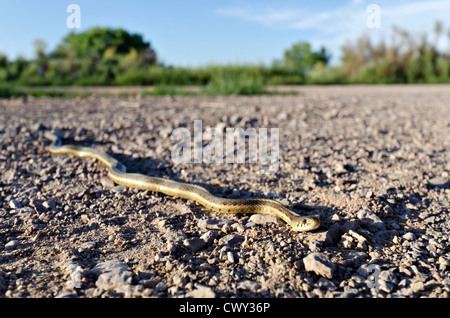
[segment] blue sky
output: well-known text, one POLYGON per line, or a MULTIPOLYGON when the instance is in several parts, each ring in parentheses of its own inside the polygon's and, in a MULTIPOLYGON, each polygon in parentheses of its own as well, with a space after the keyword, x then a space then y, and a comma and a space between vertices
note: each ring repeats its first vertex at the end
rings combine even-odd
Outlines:
POLYGON ((72 3, 80 5, 81 11, 81 28, 74 31, 81 32, 93 26, 122 27, 131 32, 143 34, 145 40, 149 41, 157 52, 159 60, 169 65, 184 66, 197 66, 212 63, 271 63, 274 59, 281 58, 284 50, 299 41, 309 41, 317 50, 322 44, 333 54, 333 61, 338 61, 341 46, 348 40, 353 41, 365 31, 375 42, 382 37, 389 41, 393 24, 407 30, 412 34, 427 32, 431 41, 434 37, 432 32, 434 21, 439 20, 444 24, 445 33, 440 42, 440 48, 449 50, 450 45, 447 36, 447 31, 450 27, 450 0, 417 0, 383 1, 373 0, 320 1, 284 0, 273 1, 263 0, 167 0, 163 1, 85 0, 45 0, 41 1, 25 0, 3 1, 0 9, 0 52, 13 59, 20 55, 29 58, 33 56, 33 40, 39 38, 47 43, 50 52, 70 30, 66 24, 66 19, 71 14, 66 12, 67 6, 72 3), (368 28, 366 21, 369 14, 366 9, 370 3, 376 3, 380 9, 381 28, 368 28))

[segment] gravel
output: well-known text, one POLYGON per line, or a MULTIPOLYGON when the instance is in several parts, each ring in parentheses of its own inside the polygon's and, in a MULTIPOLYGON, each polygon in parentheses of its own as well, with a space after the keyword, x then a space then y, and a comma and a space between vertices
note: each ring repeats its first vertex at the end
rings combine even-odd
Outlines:
POLYGON ((336 267, 334 263, 330 261, 327 255, 317 252, 315 252, 310 254, 303 258, 304 267, 306 271, 312 271, 319 275, 331 279, 336 267))
POLYGON ((89 97, 68 99, 36 98, 0 100, 0 297, 299 297, 449 297, 450 287, 449 209, 450 193, 450 91, 448 85, 355 86, 301 87, 299 95, 203 97, 89 97), (41 136, 42 129, 51 129, 65 138, 63 142, 95 147, 107 151, 123 162, 128 171, 200 184, 223 197, 234 198, 265 197, 275 199, 301 213, 320 217, 321 227, 310 233, 294 233, 283 222, 271 217, 211 213, 194 202, 115 185, 108 177, 105 167, 94 160, 52 155, 44 148, 50 143, 41 136), (194 120, 202 120, 203 130, 213 126, 221 131, 231 128, 279 128, 279 168, 275 174, 262 174, 261 163, 174 163, 170 154, 177 141, 171 139, 172 130, 181 127, 193 132, 194 120))

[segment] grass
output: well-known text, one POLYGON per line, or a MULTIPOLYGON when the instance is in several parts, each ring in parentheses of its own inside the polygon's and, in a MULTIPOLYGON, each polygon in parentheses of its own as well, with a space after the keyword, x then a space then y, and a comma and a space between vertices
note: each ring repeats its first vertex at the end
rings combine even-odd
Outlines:
POLYGON ((141 92, 141 96, 197 96, 198 94, 197 92, 184 89, 182 89, 174 85, 155 85, 152 91, 146 91, 142 93, 141 92))
POLYGON ((264 84, 260 80, 253 78, 234 78, 222 78, 219 80, 213 81, 206 85, 203 90, 203 94, 212 96, 223 95, 254 95, 267 94, 268 92, 266 89, 264 84))
POLYGON ((5 98, 18 97, 25 96, 25 94, 17 90, 17 88, 11 85, 5 84, 1 84, 0 87, 0 98, 5 98))
POLYGON ((119 93, 113 92, 100 93, 97 89, 89 90, 89 88, 78 90, 76 86, 85 86, 78 83, 73 86, 36 86, 18 82, 14 83, 0 84, 0 98, 23 97, 27 96, 40 97, 54 97, 71 98, 95 95, 102 96, 117 96, 121 97, 138 95, 145 96, 209 96, 232 95, 290 95, 299 93, 292 91, 280 91, 276 88, 267 89, 271 82, 267 80, 271 75, 269 69, 262 66, 246 65, 212 65, 201 68, 164 68, 157 66, 139 70, 131 69, 119 76, 112 85, 118 87, 119 93), (128 92, 124 86, 131 86, 140 87, 149 85, 153 88, 145 92, 145 88, 128 92))
POLYGON ((93 93, 85 92, 79 92, 54 90, 40 89, 31 89, 22 87, 18 87, 11 85, 6 85, 2 84, 0 87, 0 98, 35 97, 39 98, 42 97, 56 97, 69 98, 84 97, 91 96, 93 93))
POLYGON ((0 98, 34 97, 39 98, 45 97, 64 98, 88 97, 95 94, 104 97, 109 97, 113 96, 124 97, 139 95, 143 97, 148 96, 210 96, 233 95, 294 95, 299 93, 296 91, 281 91, 275 88, 267 89, 260 79, 251 77, 241 78, 231 76, 224 79, 221 78, 206 85, 200 86, 190 87, 171 85, 155 85, 152 89, 137 93, 122 91, 116 94, 112 93, 97 93, 89 91, 82 91, 82 92, 70 90, 71 87, 54 87, 56 88, 48 87, 41 88, 31 87, 22 87, 11 85, 0 85, 0 98))

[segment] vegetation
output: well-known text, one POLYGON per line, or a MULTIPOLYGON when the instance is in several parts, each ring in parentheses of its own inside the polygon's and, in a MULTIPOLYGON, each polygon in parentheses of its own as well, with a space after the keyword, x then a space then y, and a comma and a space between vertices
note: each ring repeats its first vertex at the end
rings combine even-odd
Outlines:
MULTIPOLYGON (((0 97, 31 95, 38 96, 44 95, 59 96, 63 93, 49 90, 41 91, 27 91, 24 87, 40 86, 97 85, 150 85, 155 87, 153 91, 145 93, 155 95, 186 95, 194 92, 174 87, 192 85, 201 87, 200 94, 214 95, 227 94, 267 94, 266 85, 335 84, 366 83, 370 84, 391 83, 450 83, 450 52, 438 52, 437 43, 444 34, 441 22, 435 22, 433 41, 429 41, 426 36, 412 35, 398 28, 394 28, 394 37, 388 45, 384 39, 374 45, 367 35, 363 35, 353 43, 348 43, 342 47, 341 65, 329 66, 330 55, 324 47, 315 52, 307 42, 297 42, 286 50, 280 60, 275 60, 269 65, 211 65, 195 68, 165 66, 158 62, 155 49, 138 34, 131 34, 122 29, 94 28, 82 33, 69 33, 53 51, 47 54, 45 41, 39 40, 34 41, 35 56, 31 61, 21 58, 11 61, 4 55, 0 54, 0 97)), ((450 48, 450 29, 447 34, 450 48)))
MULTIPOLYGON (((436 21, 435 28, 435 41, 430 43, 425 35, 413 36, 404 30, 398 28, 394 28, 394 37, 391 45, 389 47, 384 40, 380 41, 377 45, 373 45, 367 36, 361 36, 355 44, 348 44, 343 47, 342 66, 342 75, 348 82, 361 83, 446 83, 450 82, 450 52, 444 53, 437 52, 437 44, 442 34, 442 25, 436 21)), ((450 44, 450 29, 447 36, 450 44)))

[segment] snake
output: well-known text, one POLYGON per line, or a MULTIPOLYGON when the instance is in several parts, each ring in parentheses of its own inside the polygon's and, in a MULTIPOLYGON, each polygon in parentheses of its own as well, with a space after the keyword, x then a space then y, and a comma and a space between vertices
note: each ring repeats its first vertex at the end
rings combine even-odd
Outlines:
POLYGON ((214 195, 205 188, 196 184, 181 182, 169 179, 150 176, 138 173, 130 173, 126 172, 126 167, 119 161, 105 152, 95 148, 68 144, 63 145, 61 138, 57 135, 48 131, 44 131, 43 136, 53 142, 47 148, 49 152, 55 155, 71 155, 82 158, 93 158, 98 160, 108 168, 108 177, 117 184, 127 187, 150 191, 164 194, 170 196, 194 201, 208 209, 219 213, 242 214, 258 214, 273 215, 281 219, 290 226, 292 230, 302 232, 314 230, 320 226, 319 220, 313 216, 302 216, 284 206, 275 200, 269 199, 231 199, 219 197, 214 195))

